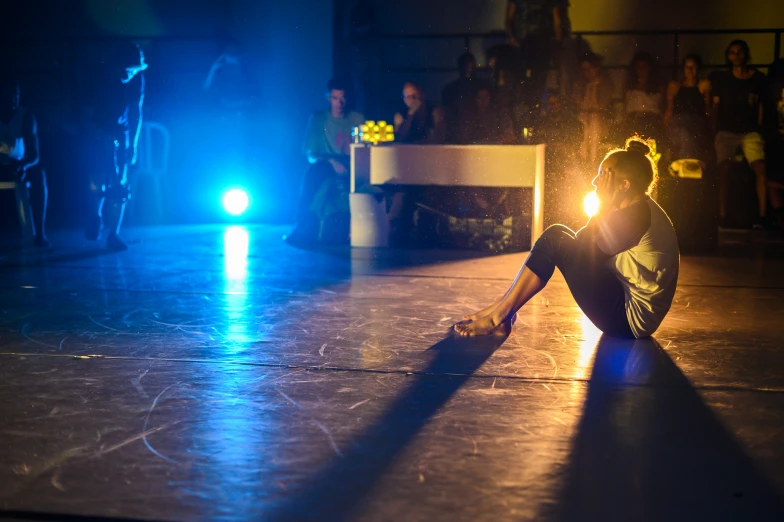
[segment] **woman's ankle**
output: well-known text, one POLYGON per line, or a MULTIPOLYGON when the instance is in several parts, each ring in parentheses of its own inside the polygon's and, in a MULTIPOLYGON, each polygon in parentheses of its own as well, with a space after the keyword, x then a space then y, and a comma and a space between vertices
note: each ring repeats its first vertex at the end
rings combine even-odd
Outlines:
POLYGON ((496 326, 500 325, 510 320, 515 314, 515 312, 501 304, 494 310, 490 317, 493 325, 496 326))

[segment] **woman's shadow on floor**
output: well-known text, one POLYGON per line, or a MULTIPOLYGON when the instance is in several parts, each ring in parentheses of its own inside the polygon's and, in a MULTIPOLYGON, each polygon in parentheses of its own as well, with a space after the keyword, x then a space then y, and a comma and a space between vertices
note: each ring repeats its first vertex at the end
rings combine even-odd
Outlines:
MULTIPOLYGON (((775 488, 762 474, 740 444, 703 401, 699 393, 655 340, 620 341, 603 336, 598 344, 583 413, 565 471, 561 495, 541 519, 572 521, 680 521, 717 520, 746 521, 784 520, 781 500, 775 488)), ((731 390, 710 392, 714 399, 727 402, 736 409, 756 404, 754 391, 731 390)))

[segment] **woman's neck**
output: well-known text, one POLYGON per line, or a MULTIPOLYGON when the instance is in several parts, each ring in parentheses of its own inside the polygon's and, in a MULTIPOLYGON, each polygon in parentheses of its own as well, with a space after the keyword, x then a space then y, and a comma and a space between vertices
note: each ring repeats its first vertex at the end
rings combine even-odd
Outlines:
POLYGON ((643 200, 647 196, 643 193, 638 193, 638 194, 626 198, 619 204, 618 208, 623 209, 639 201, 643 200))

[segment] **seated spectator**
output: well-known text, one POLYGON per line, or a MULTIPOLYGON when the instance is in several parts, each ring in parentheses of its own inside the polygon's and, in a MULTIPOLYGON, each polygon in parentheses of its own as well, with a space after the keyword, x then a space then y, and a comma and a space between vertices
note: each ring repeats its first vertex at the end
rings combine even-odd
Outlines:
POLYGON ((583 125, 584 132, 582 144, 580 148, 581 159, 590 164, 598 163, 600 145, 606 136, 608 124, 611 116, 611 105, 613 93, 613 84, 605 75, 601 67, 602 57, 594 53, 588 53, 580 61, 580 77, 576 83, 572 92, 573 101, 577 110, 578 118, 583 125))
POLYGON ((459 123, 464 117, 463 113, 473 102, 477 87, 477 81, 474 77, 476 62, 474 57, 471 53, 467 52, 458 57, 457 61, 459 77, 445 86, 441 95, 441 102, 444 112, 447 133, 446 138, 447 143, 456 143, 458 138, 459 123))
POLYGON ((763 111, 761 102, 764 96, 765 78, 763 74, 748 65, 750 58, 749 46, 742 40, 735 40, 728 46, 725 55, 729 70, 717 72, 712 79, 713 105, 712 118, 715 130, 715 147, 719 166, 720 212, 720 221, 726 221, 727 202, 729 195, 729 176, 733 169, 732 163, 739 149, 755 173, 759 212, 756 227, 762 227, 767 209, 767 179, 764 143, 761 135, 763 111))
POLYGON ((6 71, 0 78, 0 181, 11 181, 30 184, 34 231, 34 245, 41 247, 48 246, 44 228, 47 199, 46 175, 39 165, 39 144, 36 119, 32 112, 20 105, 20 89, 17 80, 6 71))
POLYGON ((501 110, 494 102, 489 86, 483 86, 478 88, 471 106, 467 107, 463 114, 462 120, 458 122, 458 135, 459 143, 466 144, 512 144, 515 140, 514 132, 511 118, 507 112, 501 110))
MULTIPOLYGON (((508 112, 500 110, 494 102, 489 85, 478 88, 474 99, 474 103, 466 109, 463 120, 459 123, 459 142, 463 144, 513 144, 515 139, 512 120, 508 112)), ((516 201, 516 193, 511 195, 508 189, 492 187, 466 187, 458 191, 460 203, 468 217, 481 218, 503 218, 514 214, 512 207, 516 201)))
POLYGON ((655 59, 649 54, 645 52, 637 52, 632 59, 628 67, 628 80, 624 90, 624 98, 625 130, 621 130, 624 136, 639 135, 656 140, 658 150, 662 149, 663 127, 662 123, 663 103, 663 90, 658 78, 655 59))
POLYGON ((365 121, 363 115, 357 112, 346 110, 347 100, 347 85, 340 80, 333 79, 329 82, 326 98, 330 105, 330 110, 318 111, 313 114, 308 125, 304 147, 304 152, 311 165, 306 173, 299 200, 297 214, 297 227, 285 240, 294 243, 310 243, 317 242, 327 207, 335 207, 328 200, 332 197, 339 197, 344 191, 339 190, 342 183, 347 186, 350 165, 349 150, 352 128, 359 126, 365 121))
MULTIPOLYGON (((549 149, 563 149, 564 152, 577 149, 583 138, 583 125, 577 117, 566 105, 560 94, 556 91, 548 91, 545 96, 544 112, 540 121, 536 128, 537 140, 547 145, 549 149)), ((560 158, 565 154, 558 154, 560 158)))
POLYGON ((437 107, 432 108, 426 101, 422 89, 417 85, 411 82, 406 82, 403 88, 403 100, 406 107, 405 116, 399 112, 394 115, 395 141, 400 143, 419 144, 435 144, 444 142, 446 133, 443 111, 437 107))
POLYGON ((682 78, 670 81, 667 88, 666 105, 664 120, 669 132, 669 148, 673 160, 688 158, 700 159, 705 165, 710 158, 709 141, 709 120, 711 96, 711 85, 709 80, 699 77, 701 59, 696 55, 688 55, 682 62, 682 78))

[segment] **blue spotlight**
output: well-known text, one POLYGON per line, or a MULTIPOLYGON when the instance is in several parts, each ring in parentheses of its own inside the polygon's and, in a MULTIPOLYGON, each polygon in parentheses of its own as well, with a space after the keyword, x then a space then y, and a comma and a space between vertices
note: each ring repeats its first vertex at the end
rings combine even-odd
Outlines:
POLYGON ((247 209, 249 205, 249 198, 247 194, 244 190, 235 188, 236 189, 231 189, 225 192, 222 199, 224 208, 226 212, 234 216, 238 216, 244 213, 247 209))

